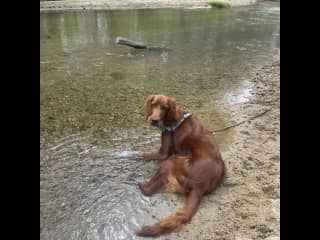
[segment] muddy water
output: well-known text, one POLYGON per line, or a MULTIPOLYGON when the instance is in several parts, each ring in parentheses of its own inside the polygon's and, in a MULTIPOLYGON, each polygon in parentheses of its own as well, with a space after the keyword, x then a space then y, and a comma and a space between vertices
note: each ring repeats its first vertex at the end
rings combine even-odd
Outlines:
MULTIPOLYGON (((159 131, 150 127, 144 122, 143 105, 145 97, 151 93, 162 93, 175 96, 180 105, 197 114, 208 128, 214 129, 229 124, 227 111, 219 109, 219 103, 236 104, 243 101, 250 95, 250 84, 248 80, 253 77, 257 69, 270 62, 275 49, 279 48, 279 3, 265 2, 249 7, 243 7, 217 11, 208 9, 196 10, 138 10, 41 13, 40 20, 40 41, 41 45, 40 62, 41 134, 40 138, 41 152, 41 174, 40 179, 41 201, 40 213, 41 220, 40 239, 139 239, 133 235, 135 229, 145 223, 153 222, 172 211, 183 204, 183 198, 172 194, 160 193, 149 198, 142 195, 137 189, 136 182, 144 180, 156 170, 156 163, 131 160, 127 157, 130 153, 156 149, 159 145, 159 131), (136 50, 123 46, 118 46, 114 43, 116 36, 120 36, 146 43, 151 46, 169 47, 171 51, 150 51, 136 50)), ((232 135, 232 130, 217 137, 223 151, 228 148, 232 135)))

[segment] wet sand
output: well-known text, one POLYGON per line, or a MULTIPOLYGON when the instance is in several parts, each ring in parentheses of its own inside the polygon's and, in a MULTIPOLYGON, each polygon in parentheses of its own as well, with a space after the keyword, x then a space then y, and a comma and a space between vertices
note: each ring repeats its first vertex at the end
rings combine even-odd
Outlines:
MULTIPOLYGON (((122 1, 114 0, 94 0, 90 1, 86 0, 63 0, 59 1, 40 1, 40 11, 50 11, 71 10, 75 10, 106 9, 104 10, 113 9, 143 9, 154 8, 152 9, 161 8, 207 8, 210 6, 208 4, 209 0, 152 0, 120 0, 122 1)), ((233 6, 248 5, 257 2, 257 0, 225 0, 233 6)))

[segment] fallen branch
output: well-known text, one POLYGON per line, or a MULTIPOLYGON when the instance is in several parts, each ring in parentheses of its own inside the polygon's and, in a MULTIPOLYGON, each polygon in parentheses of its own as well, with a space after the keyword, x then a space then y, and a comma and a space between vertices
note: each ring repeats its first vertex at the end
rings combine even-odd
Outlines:
POLYGON ((148 46, 142 43, 135 42, 125 38, 121 37, 117 37, 116 40, 116 44, 129 46, 137 49, 146 49, 147 47, 148 46))
POLYGON ((268 109, 261 113, 250 118, 246 120, 244 120, 238 123, 222 128, 215 130, 209 132, 214 133, 215 133, 227 130, 234 127, 238 126, 246 122, 250 121, 259 117, 270 111, 273 108, 269 108, 271 109, 268 109))
POLYGON ((117 37, 115 43, 120 45, 124 45, 135 48, 136 49, 141 49, 158 52, 168 51, 172 51, 170 49, 165 47, 151 46, 147 46, 146 44, 133 41, 123 37, 117 37))

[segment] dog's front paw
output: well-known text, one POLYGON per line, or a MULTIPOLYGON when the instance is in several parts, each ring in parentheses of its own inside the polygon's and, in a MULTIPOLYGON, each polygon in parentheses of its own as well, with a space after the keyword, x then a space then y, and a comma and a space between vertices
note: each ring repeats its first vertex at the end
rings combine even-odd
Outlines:
POLYGON ((141 154, 131 154, 133 155, 129 155, 128 158, 134 160, 139 160, 143 158, 141 154))

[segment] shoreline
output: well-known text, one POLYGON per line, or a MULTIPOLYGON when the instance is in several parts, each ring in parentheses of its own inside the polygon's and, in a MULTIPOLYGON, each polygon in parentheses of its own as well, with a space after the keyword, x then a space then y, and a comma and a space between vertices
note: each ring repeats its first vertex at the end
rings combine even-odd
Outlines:
MULTIPOLYGON (((263 67, 256 73, 256 77, 250 80, 252 84, 252 95, 247 102, 224 107, 230 114, 232 121, 237 122, 258 114, 270 108, 269 112, 260 117, 245 123, 234 128, 234 138, 230 148, 226 151, 222 153, 227 166, 227 176, 221 187, 214 196, 209 196, 209 201, 216 203, 222 208, 218 211, 210 213, 216 215, 216 219, 209 225, 206 230, 211 228, 216 229, 212 233, 218 240, 220 235, 225 239, 247 240, 248 239, 280 239, 280 55, 269 64, 263 67), (230 234, 230 229, 233 234, 230 234)), ((217 134, 226 134, 222 132, 217 134)))
MULTIPOLYGON (((258 70, 255 77, 249 81, 252 85, 251 90, 252 96, 245 102, 231 105, 225 104, 221 106, 222 111, 228 114, 232 122, 240 122, 271 108, 266 114, 233 128, 233 139, 228 149, 221 152, 227 168, 227 175, 221 186, 213 193, 205 197, 187 229, 171 235, 169 240, 182 239, 248 240, 253 239, 280 240, 280 234, 280 56, 280 51, 271 63, 258 70)), ((216 136, 225 134, 229 130, 215 134, 216 136)))
MULTIPOLYGON (((184 9, 211 8, 209 4, 210 0, 176 0, 172 1, 168 0, 124 0, 120 1, 116 0, 95 0, 91 1, 87 0, 62 0, 60 1, 40 1, 40 12, 54 12, 59 11, 82 10, 117 10, 140 9, 165 9, 169 8, 184 9)), ((222 0, 225 2, 230 3, 231 7, 250 5, 255 3, 260 0, 222 0)))

